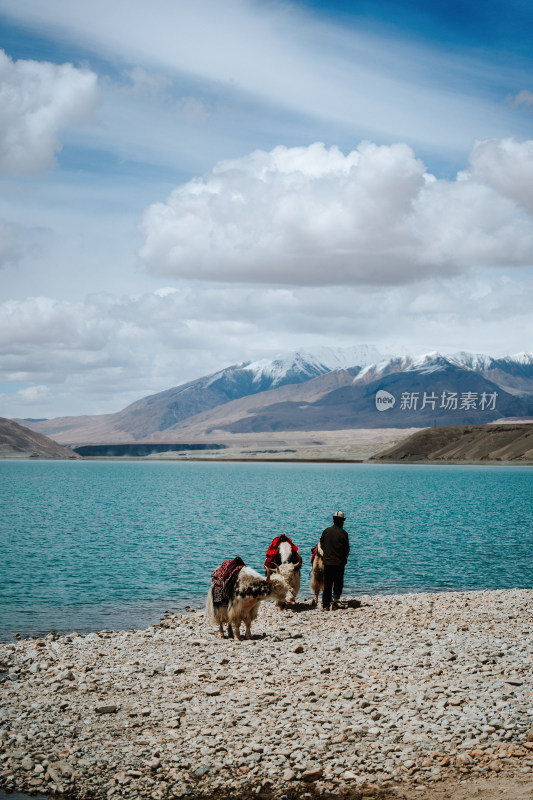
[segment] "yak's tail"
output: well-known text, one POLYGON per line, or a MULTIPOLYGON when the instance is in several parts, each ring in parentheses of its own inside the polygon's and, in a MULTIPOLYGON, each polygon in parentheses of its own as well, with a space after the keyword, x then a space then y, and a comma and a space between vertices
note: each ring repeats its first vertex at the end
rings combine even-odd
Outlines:
POLYGON ((206 605, 205 609, 206 615, 209 621, 213 624, 217 624, 215 617, 214 605, 213 600, 213 588, 214 587, 210 586, 207 596, 206 601, 206 605))

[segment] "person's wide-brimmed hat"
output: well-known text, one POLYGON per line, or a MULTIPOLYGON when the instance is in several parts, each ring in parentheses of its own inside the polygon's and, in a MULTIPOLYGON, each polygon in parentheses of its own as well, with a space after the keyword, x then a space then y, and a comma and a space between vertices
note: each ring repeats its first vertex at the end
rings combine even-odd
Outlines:
POLYGON ((344 519, 346 518, 344 513, 341 511, 336 511, 333 515, 334 518, 339 518, 344 519))

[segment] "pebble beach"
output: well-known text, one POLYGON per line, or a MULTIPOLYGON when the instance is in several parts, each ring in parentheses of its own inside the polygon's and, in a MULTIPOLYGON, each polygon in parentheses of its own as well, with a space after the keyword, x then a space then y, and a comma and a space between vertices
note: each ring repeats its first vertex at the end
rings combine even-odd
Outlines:
POLYGON ((360 596, 345 599, 341 610, 325 612, 301 597, 292 610, 276 611, 272 603, 263 602, 251 641, 220 640, 201 610, 170 615, 145 630, 107 631, 26 639, 0 645, 0 789, 79 798, 165 798, 256 795, 283 798, 391 792, 506 774, 533 788, 533 590, 507 590, 360 596))

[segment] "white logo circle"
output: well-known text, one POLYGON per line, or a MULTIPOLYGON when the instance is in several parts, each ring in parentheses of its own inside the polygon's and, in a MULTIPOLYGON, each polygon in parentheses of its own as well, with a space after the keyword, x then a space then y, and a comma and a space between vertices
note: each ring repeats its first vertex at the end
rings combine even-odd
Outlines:
POLYGON ((379 390, 376 394, 375 401, 377 410, 383 412, 392 409, 396 401, 395 396, 384 390, 379 390))

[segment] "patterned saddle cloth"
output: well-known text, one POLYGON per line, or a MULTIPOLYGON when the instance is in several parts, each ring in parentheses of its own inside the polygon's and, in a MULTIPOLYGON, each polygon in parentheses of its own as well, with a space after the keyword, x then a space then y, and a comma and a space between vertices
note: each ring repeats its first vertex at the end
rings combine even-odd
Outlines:
POLYGON ((230 560, 226 560, 212 573, 211 578, 213 590, 213 599, 214 603, 219 604, 227 601, 229 597, 232 588, 237 578, 240 571, 245 565, 244 561, 239 557, 230 560))

